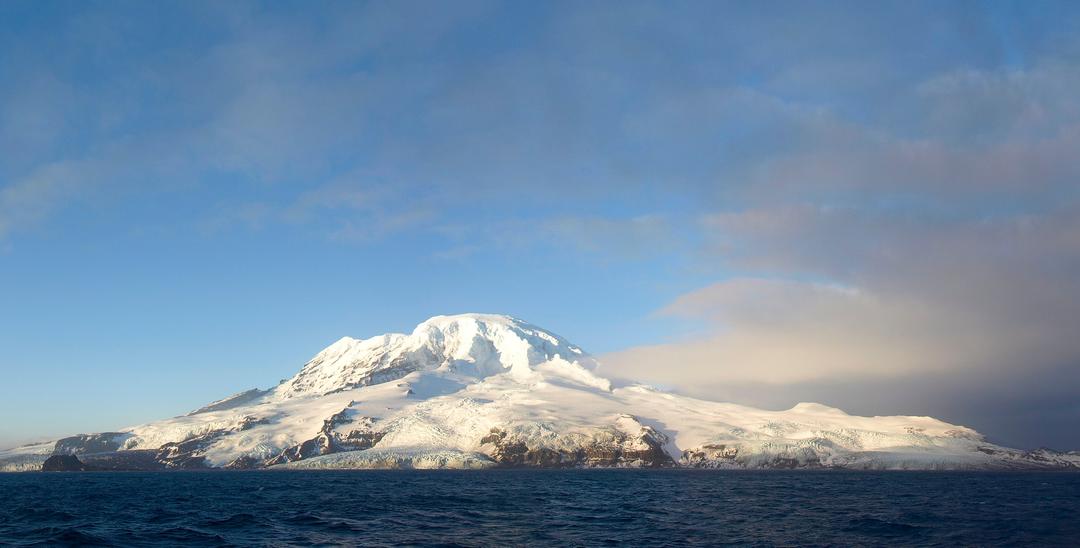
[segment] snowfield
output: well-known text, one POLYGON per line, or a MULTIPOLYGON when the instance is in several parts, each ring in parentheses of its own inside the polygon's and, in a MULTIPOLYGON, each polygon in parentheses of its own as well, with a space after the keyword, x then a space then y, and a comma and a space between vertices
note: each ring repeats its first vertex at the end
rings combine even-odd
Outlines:
POLYGON ((924 416, 858 417, 824 405, 803 402, 785 411, 769 411, 733 404, 699 400, 639 385, 616 386, 598 374, 599 364, 578 347, 552 333, 507 316, 468 314, 430 318, 409 334, 389 334, 367 339, 342 338, 313 357, 295 376, 268 390, 251 390, 212 403, 187 415, 119 430, 0 451, 0 471, 36 470, 53 453, 75 454, 88 465, 103 469, 240 468, 479 468, 499 466, 588 467, 823 468, 884 469, 998 469, 1080 468, 1080 455, 1043 450, 1021 451, 993 445, 973 430, 924 416))

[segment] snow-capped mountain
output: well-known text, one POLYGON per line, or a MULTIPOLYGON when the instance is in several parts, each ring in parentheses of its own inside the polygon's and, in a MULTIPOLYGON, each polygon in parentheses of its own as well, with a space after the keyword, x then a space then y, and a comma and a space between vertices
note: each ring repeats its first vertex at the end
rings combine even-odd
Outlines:
POLYGON ((321 352, 305 365, 298 374, 274 389, 272 399, 279 400, 318 395, 397 380, 413 372, 434 370, 476 380, 499 374, 507 374, 518 379, 529 379, 537 366, 561 359, 572 359, 576 365, 591 370, 597 365, 578 348, 550 332, 504 316, 471 314, 458 316, 437 316, 422 323, 410 334, 388 334, 368 339, 342 338, 321 352))
POLYGON ((988 442, 976 431, 927 417, 857 417, 820 404, 802 403, 786 411, 767 411, 734 404, 703 401, 639 385, 616 386, 600 375, 601 366, 578 347, 550 332, 508 316, 467 314, 430 318, 409 334, 389 334, 366 339, 341 338, 311 359, 295 376, 268 390, 252 389, 207 405, 187 415, 110 432, 84 435, 0 451, 0 470, 12 471, 76 465, 89 469, 242 468, 477 468, 497 466, 579 466, 759 468, 955 469, 1080 468, 1080 454, 1007 449, 988 442))

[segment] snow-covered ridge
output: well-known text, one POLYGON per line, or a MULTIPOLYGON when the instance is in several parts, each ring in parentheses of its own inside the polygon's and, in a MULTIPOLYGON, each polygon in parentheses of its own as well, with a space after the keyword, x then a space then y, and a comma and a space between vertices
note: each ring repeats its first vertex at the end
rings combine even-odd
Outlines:
POLYGON ((560 359, 589 370, 594 369, 597 363, 584 354, 580 349, 554 334, 511 317, 487 314, 464 314, 452 316, 436 316, 418 325, 410 335, 394 333, 365 339, 342 338, 318 354, 303 367, 300 372, 273 390, 272 397, 278 399, 320 395, 352 388, 396 380, 415 371, 442 371, 476 379, 506 373, 522 378, 530 377, 537 365, 560 359))
POLYGON ((364 339, 342 338, 317 354, 291 378, 268 390, 253 389, 205 405, 187 415, 105 433, 75 436, 56 441, 0 451, 0 471, 36 470, 52 454, 76 454, 87 467, 100 469, 235 468, 484 468, 498 466, 671 466, 727 468, 990 469, 1043 468, 1080 468, 1080 454, 1049 451, 1021 451, 993 445, 973 430, 928 417, 857 417, 818 403, 800 403, 785 411, 769 411, 728 403, 708 402, 639 385, 617 388, 598 374, 598 363, 578 347, 551 332, 504 315, 464 314, 430 318, 408 334, 389 334, 364 339))

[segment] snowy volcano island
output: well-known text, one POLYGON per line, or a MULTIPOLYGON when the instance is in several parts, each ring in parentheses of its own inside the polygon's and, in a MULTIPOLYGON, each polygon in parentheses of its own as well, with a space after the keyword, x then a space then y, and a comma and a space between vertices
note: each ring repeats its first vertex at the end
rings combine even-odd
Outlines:
POLYGON ((567 467, 834 468, 865 469, 1029 469, 1080 468, 1080 454, 1009 449, 990 443, 975 430, 919 416, 858 417, 824 405, 804 402, 781 412, 691 398, 641 385, 617 385, 605 378, 600 364, 581 349, 557 335, 514 318, 497 315, 467 314, 430 318, 409 334, 388 334, 366 339, 342 338, 314 356, 295 376, 268 390, 252 389, 209 404, 186 415, 109 432, 82 435, 0 451, 0 471, 47 470, 151 470, 207 468, 251 469, 567 467))

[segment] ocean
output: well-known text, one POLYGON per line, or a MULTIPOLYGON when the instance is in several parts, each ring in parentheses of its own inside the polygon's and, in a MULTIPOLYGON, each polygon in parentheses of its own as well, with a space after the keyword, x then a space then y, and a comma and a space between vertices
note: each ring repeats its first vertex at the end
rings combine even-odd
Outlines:
POLYGON ((555 546, 980 545, 1080 546, 1080 473, 831 472, 664 470, 489 470, 485 471, 390 471, 116 472, 0 474, 0 545, 108 545, 131 546, 182 545, 233 546, 347 545, 384 546, 555 546))

